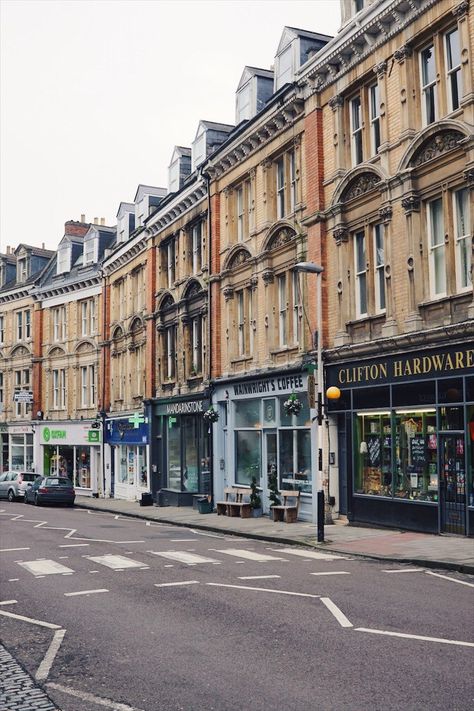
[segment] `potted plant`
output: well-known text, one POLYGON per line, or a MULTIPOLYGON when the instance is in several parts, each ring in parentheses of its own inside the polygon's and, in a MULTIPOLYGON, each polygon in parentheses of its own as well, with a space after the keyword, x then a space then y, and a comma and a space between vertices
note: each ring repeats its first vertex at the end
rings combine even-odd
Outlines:
POLYGON ((303 406, 302 402, 298 398, 297 394, 294 391, 289 397, 283 404, 286 415, 298 415, 300 412, 303 406))
POLYGON ((219 413, 215 410, 214 409, 212 405, 203 413, 203 417, 205 421, 209 424, 217 422, 219 418, 219 413))
POLYGON ((261 497, 258 491, 256 477, 252 476, 250 487, 251 491, 250 498, 250 503, 252 510, 252 516, 257 517, 261 516, 263 512, 262 505, 261 497))
POLYGON ((278 480, 276 466, 272 465, 270 472, 268 476, 268 484, 269 492, 270 506, 277 506, 281 505, 281 501, 278 495, 279 494, 278 487, 278 480))

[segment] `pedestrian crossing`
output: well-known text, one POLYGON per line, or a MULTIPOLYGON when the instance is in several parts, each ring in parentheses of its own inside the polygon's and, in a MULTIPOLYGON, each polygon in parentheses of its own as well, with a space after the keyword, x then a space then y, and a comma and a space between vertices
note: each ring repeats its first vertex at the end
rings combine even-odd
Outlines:
MULTIPOLYGON (((308 562, 313 560, 326 561, 343 558, 343 556, 334 555, 288 548, 282 549, 269 549, 265 553, 245 548, 208 548, 210 555, 198 554, 191 550, 170 550, 160 551, 150 550, 146 553, 171 562, 163 567, 174 567, 174 564, 182 564, 187 566, 208 565, 220 565, 225 562, 248 563, 288 563, 292 556, 301 557, 308 562), (275 554, 284 553, 285 557, 275 554)), ((119 572, 130 570, 150 570, 150 563, 138 560, 127 555, 111 554, 103 555, 84 555, 80 557, 98 566, 119 572)), ((65 575, 70 575, 75 572, 72 568, 51 559, 41 559, 29 561, 16 561, 20 566, 37 577, 56 574, 65 575)))

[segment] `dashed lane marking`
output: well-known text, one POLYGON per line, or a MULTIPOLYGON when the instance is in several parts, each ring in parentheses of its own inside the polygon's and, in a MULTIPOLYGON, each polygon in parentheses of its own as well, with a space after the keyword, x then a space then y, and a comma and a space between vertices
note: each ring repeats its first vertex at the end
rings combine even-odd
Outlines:
POLYGON ((386 569, 381 571, 388 574, 399 573, 406 573, 419 572, 423 572, 424 568, 401 568, 397 569, 386 569))
POLYGON ((59 547, 62 548, 82 547, 87 547, 91 544, 87 543, 77 543, 73 544, 60 544, 59 547))
POLYGON ((199 584, 199 581, 195 580, 191 580, 189 581, 184 581, 172 582, 168 583, 154 584, 155 587, 161 588, 166 587, 183 586, 188 585, 199 584))
POLYGON ((87 559, 110 568, 117 571, 122 571, 127 568, 144 568, 144 563, 126 558, 125 556, 109 554, 111 555, 97 556, 85 556, 87 559))
POLYGON ((351 573, 347 571, 328 571, 326 572, 314 572, 310 573, 310 575, 317 576, 323 576, 342 575, 348 575, 351 573))
POLYGON ((267 579, 278 579, 282 576, 276 575, 261 575, 259 576, 238 576, 238 579, 243 580, 248 580, 267 579))
POLYGON ((474 584, 472 583, 447 576, 435 572, 429 571, 424 571, 428 574, 434 576, 451 581, 452 582, 465 585, 470 587, 474 587, 474 584))
POLYGON ((220 562, 212 558, 198 555, 197 554, 183 551, 166 551, 162 552, 148 551, 149 553, 169 559, 184 563, 188 565, 193 565, 205 563, 216 564, 220 564, 220 562))
POLYGON ((459 646, 474 647, 474 642, 469 642, 439 638, 403 633, 365 628, 355 628, 355 631, 357 631, 374 634, 410 639, 433 642, 438 643, 455 645, 459 646))
POLYGON ((0 601, 0 605, 6 605, 17 604, 17 600, 8 600, 4 601, 0 601))
POLYGON ((205 583, 209 586, 238 589, 275 594, 303 597, 319 599, 322 596, 312 594, 270 589, 254 587, 237 585, 226 584, 220 583, 205 583))
POLYGON ((259 562, 282 561, 287 562, 287 560, 283 558, 255 552, 244 549, 235 549, 230 548, 226 549, 209 549, 219 553, 233 556, 259 562))
POLYGON ((321 601, 333 615, 342 627, 353 627, 352 623, 348 619, 336 605, 329 598, 325 597, 321 597, 321 601))
POLYGON ((19 562, 18 564, 20 565, 37 577, 54 574, 71 574, 75 572, 71 569, 53 560, 44 559, 40 560, 19 562))
POLYGON ((94 589, 92 590, 88 590, 78 591, 74 592, 64 593, 64 596, 71 597, 73 596, 88 595, 92 594, 109 592, 109 590, 107 589, 94 589))
POLYGON ((20 547, 16 548, 8 548, 0 549, 0 553, 6 552, 21 551, 26 550, 30 550, 30 548, 28 547, 20 547))

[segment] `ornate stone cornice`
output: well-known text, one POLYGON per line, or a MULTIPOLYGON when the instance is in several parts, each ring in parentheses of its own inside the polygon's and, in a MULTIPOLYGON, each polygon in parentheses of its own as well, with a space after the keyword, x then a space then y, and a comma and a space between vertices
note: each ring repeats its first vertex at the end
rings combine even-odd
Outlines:
POLYGON ((332 109, 335 113, 336 112, 338 108, 342 107, 344 103, 344 99, 342 95, 338 94, 329 99, 329 105, 332 109))
POLYGON ((373 71, 377 76, 379 78, 380 78, 386 73, 387 69, 387 63, 384 59, 383 61, 375 65, 374 69, 373 67, 373 71))
POLYGON ((147 235, 152 236, 157 234, 165 227, 176 220, 180 216, 187 212, 206 197, 207 193, 207 188, 205 183, 201 182, 191 192, 184 196, 174 204, 169 206, 168 210, 159 210, 156 219, 148 225, 146 229, 147 235))
POLYGON ((467 14, 469 7, 469 0, 464 0, 458 5, 452 9, 452 13, 458 20, 465 16, 467 14))

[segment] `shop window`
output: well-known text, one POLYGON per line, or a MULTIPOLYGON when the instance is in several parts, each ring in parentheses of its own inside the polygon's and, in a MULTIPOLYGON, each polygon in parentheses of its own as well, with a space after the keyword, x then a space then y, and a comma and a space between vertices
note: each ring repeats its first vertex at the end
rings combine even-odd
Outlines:
POLYGON ((407 411, 397 410, 395 417, 395 459, 396 465, 394 487, 394 496, 401 499, 427 501, 438 501, 438 436, 436 430, 436 413, 434 409, 407 411))
POLYGON ((472 402, 474 402, 474 377, 470 377, 466 378, 466 400, 472 402))
POLYGON ((474 506, 474 406, 469 406, 467 413, 468 427, 467 450, 467 484, 468 502, 469 506, 474 506))
POLYGON ((31 471, 33 460, 33 434, 14 434, 10 436, 10 468, 15 471, 26 469, 31 471))
POLYGON ((312 489, 311 482, 311 437, 309 429, 282 429, 279 433, 279 461, 280 483, 281 489, 291 489, 298 490, 305 493, 311 493, 312 489))
POLYGON ((235 431, 235 460, 236 464, 235 471, 236 484, 251 485, 252 477, 256 476, 257 484, 260 480, 261 466, 261 440, 259 431, 243 430, 235 431))
POLYGON ((183 433, 183 490, 190 492, 199 492, 199 442, 198 419, 195 417, 182 417, 181 422, 183 433))
POLYGON ((421 405, 431 405, 435 403, 436 396, 435 389, 435 381, 431 380, 430 381, 401 384, 392 387, 392 405, 396 407, 398 406, 421 405))
POLYGON ((392 437, 390 413, 388 411, 377 413, 358 413, 355 419, 355 493, 380 496, 392 496, 392 437))
POLYGON ((449 378, 447 379, 440 379, 437 381, 438 393, 438 403, 462 403, 464 399, 463 394, 463 383, 462 378, 449 378))
POLYGON ((311 425, 311 418, 306 393, 297 393, 297 396, 302 405, 302 407, 298 415, 288 415, 285 411, 284 404, 288 399, 288 395, 279 398, 280 410, 280 423, 282 427, 302 427, 311 425))
POLYGON ((447 431, 451 430, 456 431, 460 431, 464 430, 464 424, 463 407, 442 407, 440 411, 440 429, 443 431, 447 431))
POLYGON ((75 447, 76 452, 75 461, 74 485, 81 488, 91 488, 91 475, 90 452, 90 447, 75 447))
MULTIPOLYGON (((390 403, 390 389, 387 385, 382 387, 361 388, 355 388, 353 394, 354 408, 366 408, 389 407, 390 403)), ((336 409, 341 409, 340 407, 336 409)))
POLYGON ((167 443, 168 445, 167 449, 168 459, 167 465, 168 475, 168 488, 179 491, 181 490, 181 436, 178 418, 174 417, 168 417, 167 443))
POLYGON ((260 407, 261 400, 257 399, 247 399, 249 400, 235 401, 235 427, 251 427, 260 426, 261 422, 260 407))

